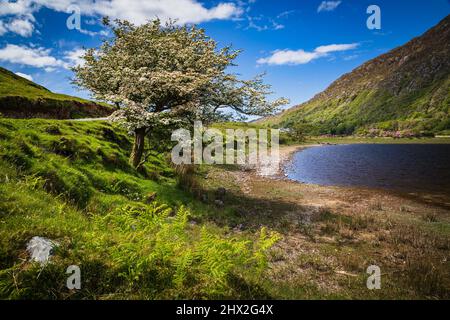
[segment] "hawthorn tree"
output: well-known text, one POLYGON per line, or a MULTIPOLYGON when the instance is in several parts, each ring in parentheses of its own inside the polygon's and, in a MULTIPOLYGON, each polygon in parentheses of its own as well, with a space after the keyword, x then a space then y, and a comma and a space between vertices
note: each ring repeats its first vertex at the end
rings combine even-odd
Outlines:
POLYGON ((272 113, 280 106, 287 103, 287 99, 278 99, 271 102, 266 99, 271 87, 263 83, 261 75, 251 80, 239 80, 237 75, 226 72, 241 51, 234 50, 229 46, 219 49, 217 42, 205 35, 205 31, 195 26, 178 26, 172 20, 163 25, 159 19, 137 26, 127 21, 116 20, 113 24, 106 17, 103 23, 111 29, 113 36, 109 39, 104 40, 100 47, 88 49, 83 57, 84 63, 73 68, 75 75, 74 83, 80 87, 88 89, 96 99, 115 104, 119 108, 111 115, 110 120, 121 122, 134 136, 134 143, 130 158, 130 164, 139 168, 144 151, 145 137, 157 126, 165 125, 172 121, 192 120, 197 119, 208 122, 218 120, 224 117, 223 109, 233 110, 242 115, 267 115, 272 113))

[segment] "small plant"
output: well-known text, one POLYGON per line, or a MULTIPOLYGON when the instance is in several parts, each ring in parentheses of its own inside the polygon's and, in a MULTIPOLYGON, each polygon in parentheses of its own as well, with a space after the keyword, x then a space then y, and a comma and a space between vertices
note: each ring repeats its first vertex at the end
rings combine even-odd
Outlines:
POLYGON ((448 286, 450 283, 448 277, 448 270, 443 266, 438 263, 419 257, 408 257, 405 270, 406 282, 413 288, 427 297, 437 299, 448 299, 450 296, 448 286))
POLYGON ((439 221, 438 216, 436 213, 433 212, 429 212, 422 216, 422 219, 427 222, 434 223, 439 221))
POLYGON ((254 255, 258 268, 259 272, 263 272, 267 268, 268 262, 268 253, 271 248, 281 239, 280 235, 274 232, 268 232, 267 228, 263 227, 260 232, 259 242, 257 244, 257 249, 254 255))
POLYGON ((377 202, 371 203, 369 208, 372 210, 377 211, 381 211, 383 210, 383 206, 381 202, 379 201, 375 201, 377 202))
POLYGON ((400 207, 400 212, 411 212, 411 210, 408 206, 402 205, 400 207))
POLYGON ((176 165, 175 170, 178 184, 180 188, 193 194, 194 196, 199 197, 203 194, 203 192, 200 185, 196 179, 195 170, 196 170, 195 165, 176 165))

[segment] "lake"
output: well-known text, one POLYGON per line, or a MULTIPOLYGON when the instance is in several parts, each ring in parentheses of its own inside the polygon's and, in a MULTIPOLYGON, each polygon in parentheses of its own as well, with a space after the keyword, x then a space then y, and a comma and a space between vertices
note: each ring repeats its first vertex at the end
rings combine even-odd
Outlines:
POLYGON ((307 148, 294 154, 290 163, 286 166, 285 171, 288 178, 305 183, 324 185, 374 187, 374 188, 391 189, 409 192, 429 192, 450 195, 450 144, 351 144, 349 145, 330 145, 307 148))

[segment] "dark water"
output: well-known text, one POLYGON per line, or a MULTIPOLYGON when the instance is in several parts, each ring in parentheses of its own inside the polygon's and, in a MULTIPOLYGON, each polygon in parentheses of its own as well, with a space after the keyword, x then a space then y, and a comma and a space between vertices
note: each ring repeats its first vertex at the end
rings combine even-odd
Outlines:
POLYGON ((286 173, 290 179, 302 182, 324 185, 357 186, 393 189, 409 192, 429 192, 450 195, 450 145, 416 144, 353 144, 351 145, 339 145, 312 147, 299 152, 294 155, 292 161, 286 168, 286 173))

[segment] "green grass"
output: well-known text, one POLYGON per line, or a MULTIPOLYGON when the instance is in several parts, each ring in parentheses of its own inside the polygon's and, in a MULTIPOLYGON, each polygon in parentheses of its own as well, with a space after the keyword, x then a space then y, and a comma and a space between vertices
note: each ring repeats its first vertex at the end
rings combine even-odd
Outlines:
POLYGON ((45 120, 16 120, 0 119, 0 298, 7 299, 105 299, 128 298, 151 299, 174 298, 247 298, 268 297, 258 284, 265 273, 267 252, 277 239, 277 235, 264 229, 256 233, 237 235, 230 234, 227 227, 217 227, 210 217, 230 214, 228 210, 215 207, 201 202, 188 192, 179 187, 176 173, 168 163, 164 153, 152 153, 142 171, 137 172, 127 164, 131 144, 130 137, 121 129, 105 122, 80 122, 45 120), (48 237, 59 244, 50 263, 42 267, 27 260, 26 243, 34 236, 48 237), (82 288, 78 292, 66 289, 66 268, 71 265, 79 265, 82 273, 82 288))
POLYGON ((33 82, 19 76, 5 69, 0 67, 0 98, 10 96, 18 96, 23 97, 34 100, 39 99, 49 99, 61 101, 71 101, 84 102, 86 103, 90 101, 76 97, 61 94, 57 94, 52 92, 45 88, 33 82))
POLYGON ((54 93, 43 87, 33 82, 19 76, 5 69, 0 67, 0 117, 3 115, 7 117, 18 118, 39 118, 64 119, 105 117, 111 114, 115 109, 111 106, 102 102, 95 102, 71 96, 54 93))

